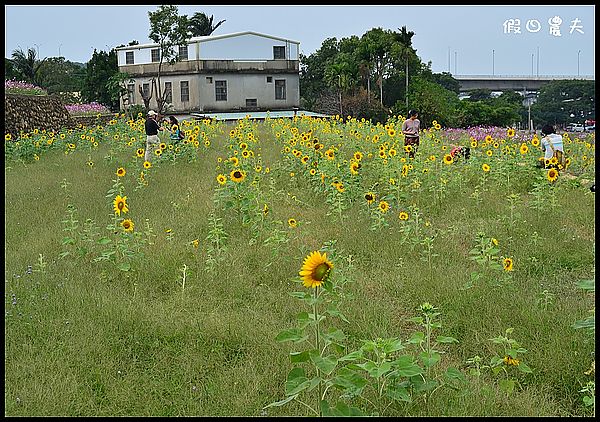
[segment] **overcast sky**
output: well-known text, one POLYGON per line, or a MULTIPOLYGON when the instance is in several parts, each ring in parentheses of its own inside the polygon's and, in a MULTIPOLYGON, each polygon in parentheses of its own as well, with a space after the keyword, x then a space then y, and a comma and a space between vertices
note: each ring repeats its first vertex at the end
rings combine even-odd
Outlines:
MULTIPOLYGON (((243 31, 252 31, 289 39, 300 42, 300 52, 308 56, 319 49, 326 38, 340 39, 355 35, 359 37, 369 30, 377 27, 396 31, 403 26, 414 32, 413 45, 422 61, 431 64, 432 72, 449 72, 459 75, 579 75, 591 75, 595 75, 594 59, 595 5, 474 6, 468 5, 459 6, 437 5, 417 6, 385 5, 363 6, 303 6, 179 5, 179 14, 191 16, 195 11, 214 16, 214 22, 226 20, 213 34, 218 35, 243 31)), ((64 56, 67 60, 84 63, 90 60, 94 49, 108 51, 114 47, 135 40, 143 44, 150 42, 148 12, 157 10, 157 5, 108 5, 102 6, 80 5, 16 5, 5 5, 5 57, 11 58, 13 50, 35 48, 41 57, 64 56)))

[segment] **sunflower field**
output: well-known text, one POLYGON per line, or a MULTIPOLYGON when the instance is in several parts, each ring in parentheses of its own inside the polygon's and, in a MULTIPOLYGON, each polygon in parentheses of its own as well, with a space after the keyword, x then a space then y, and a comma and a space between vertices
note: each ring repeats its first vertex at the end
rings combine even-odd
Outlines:
POLYGON ((567 160, 564 167, 542 162, 538 135, 494 126, 452 130, 428 121, 414 159, 401 134, 402 116, 394 116, 383 125, 348 117, 217 121, 213 120, 182 120, 185 140, 173 143, 165 130, 151 160, 145 160, 144 119, 117 114, 108 124, 5 136, 5 416, 595 416, 595 326, 594 322, 595 214, 595 133, 563 134, 567 160), (458 145, 471 154, 450 154, 458 145))

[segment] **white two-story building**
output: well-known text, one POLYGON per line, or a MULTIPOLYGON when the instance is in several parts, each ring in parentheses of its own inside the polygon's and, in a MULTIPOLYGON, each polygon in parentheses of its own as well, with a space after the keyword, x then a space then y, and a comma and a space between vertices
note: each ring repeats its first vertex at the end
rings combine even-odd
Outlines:
MULTIPOLYGON (((299 42, 249 31, 229 34, 193 37, 185 45, 179 46, 179 61, 172 65, 163 62, 161 69, 161 80, 162 90, 168 93, 166 102, 172 104, 171 111, 176 113, 240 111, 247 110, 290 110, 299 106, 300 99, 299 80, 299 42)), ((151 43, 116 48, 119 71, 129 73, 134 81, 128 84, 129 104, 144 104, 139 87, 145 92, 150 92, 153 78, 157 76, 160 57, 159 44, 151 43)), ((152 96, 150 107, 156 108, 156 95, 152 96)))

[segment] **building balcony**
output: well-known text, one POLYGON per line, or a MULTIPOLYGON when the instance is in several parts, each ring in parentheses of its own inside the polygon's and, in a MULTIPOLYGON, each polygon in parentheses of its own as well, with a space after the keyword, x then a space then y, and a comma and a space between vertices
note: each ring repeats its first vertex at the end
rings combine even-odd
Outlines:
MULTIPOLYGON (((184 60, 171 65, 167 63, 163 63, 161 70, 161 75, 180 75, 198 73, 198 74, 209 73, 254 73, 258 72, 273 73, 299 73, 299 60, 264 60, 248 61, 226 60, 184 60)), ((159 63, 148 63, 144 64, 123 65, 119 66, 119 71, 129 73, 133 77, 151 74, 158 74, 159 63)))

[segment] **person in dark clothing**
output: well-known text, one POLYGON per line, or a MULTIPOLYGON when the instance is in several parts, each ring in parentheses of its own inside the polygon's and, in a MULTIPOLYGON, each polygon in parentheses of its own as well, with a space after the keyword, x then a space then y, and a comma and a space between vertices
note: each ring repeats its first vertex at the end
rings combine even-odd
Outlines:
POLYGON ((405 137, 404 142, 405 148, 410 145, 409 159, 414 157, 419 145, 419 138, 420 122, 417 117, 418 117, 418 112, 415 110, 410 110, 408 115, 409 117, 403 122, 401 130, 405 137))
POLYGON ((175 144, 176 143, 184 139, 184 135, 179 126, 179 122, 176 117, 171 115, 170 117, 169 115, 169 123, 171 132, 170 136, 171 142, 172 140, 175 144))
POLYGON ((147 137, 146 144, 145 156, 145 160, 150 162, 152 157, 152 153, 160 143, 160 140, 158 136, 158 131, 164 129, 159 126, 157 122, 158 115, 155 111, 151 110, 148 112, 148 116, 145 123, 145 132, 147 137))

